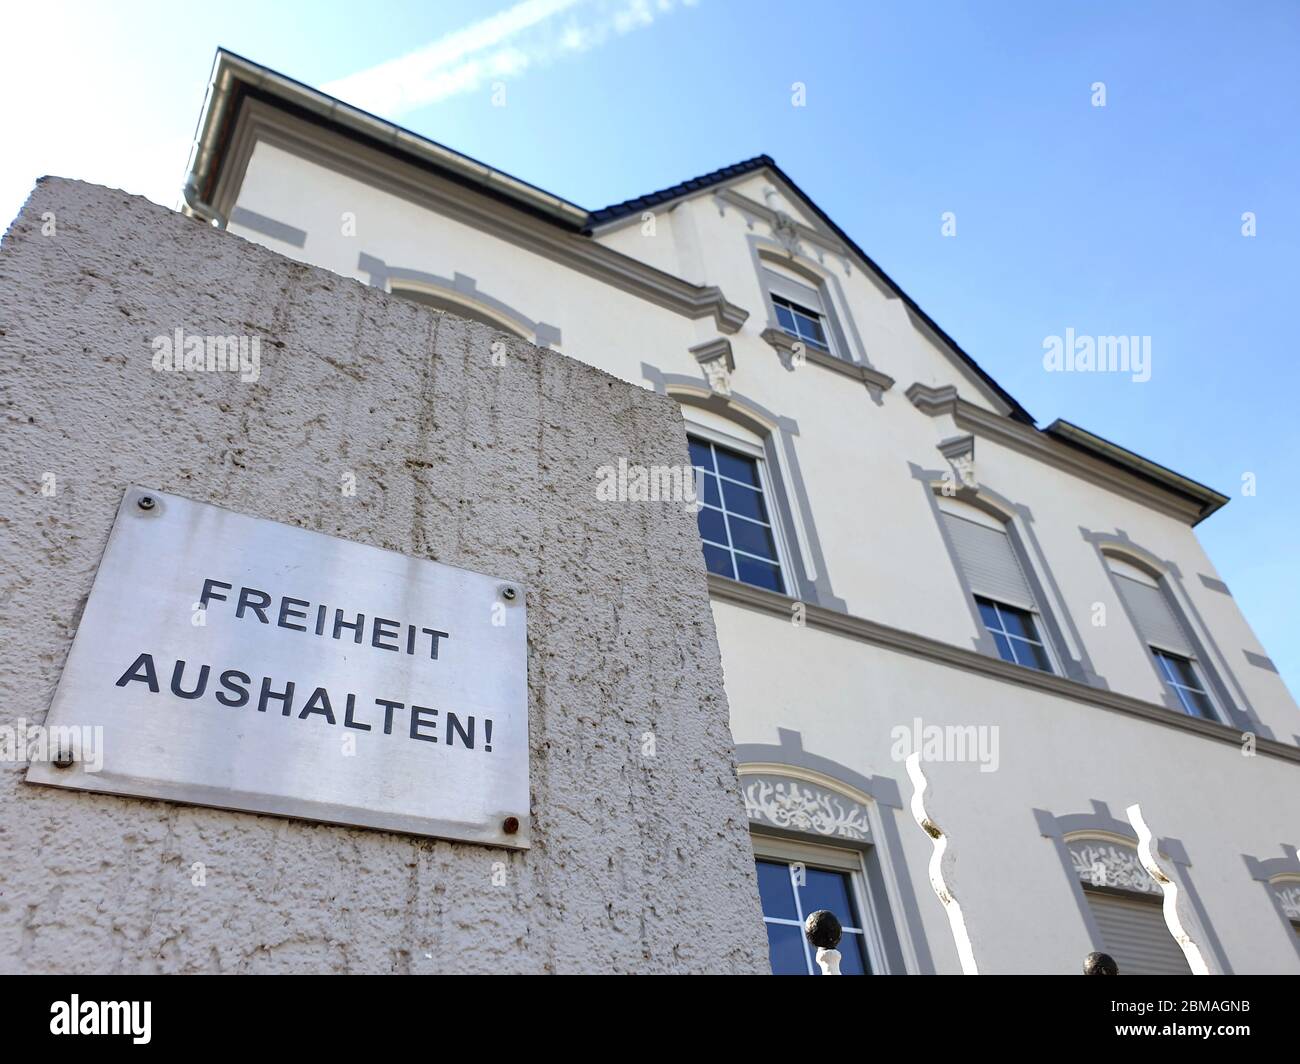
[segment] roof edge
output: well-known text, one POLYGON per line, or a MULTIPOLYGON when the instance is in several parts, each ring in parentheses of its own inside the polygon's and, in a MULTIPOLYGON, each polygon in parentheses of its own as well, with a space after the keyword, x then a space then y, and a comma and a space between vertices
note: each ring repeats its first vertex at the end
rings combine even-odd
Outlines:
POLYGON ((1193 524, 1198 524, 1230 502, 1227 495, 1180 474, 1066 420, 1058 418, 1045 428, 1044 432, 1065 443, 1136 474, 1200 504, 1202 513, 1193 524))
POLYGON ((520 179, 338 99, 219 46, 215 56, 207 94, 191 150, 186 185, 205 194, 196 204, 186 195, 190 213, 200 213, 207 193, 211 192, 212 164, 218 156, 238 82, 252 89, 268 91, 298 107, 377 142, 448 171, 468 183, 513 200, 530 211, 547 216, 576 231, 586 226, 589 211, 520 179))

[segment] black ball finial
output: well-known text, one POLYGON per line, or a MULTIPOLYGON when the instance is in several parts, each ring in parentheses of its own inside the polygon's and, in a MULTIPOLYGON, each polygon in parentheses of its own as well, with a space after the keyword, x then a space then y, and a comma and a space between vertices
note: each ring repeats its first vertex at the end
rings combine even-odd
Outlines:
POLYGON ((1083 975, 1119 975, 1118 964, 1110 955, 1100 952, 1091 952, 1086 957, 1083 966, 1083 975))
POLYGON ((805 934, 812 945, 822 949, 836 949, 842 937, 842 927, 836 916, 828 910, 818 910, 808 916, 804 926, 805 934))

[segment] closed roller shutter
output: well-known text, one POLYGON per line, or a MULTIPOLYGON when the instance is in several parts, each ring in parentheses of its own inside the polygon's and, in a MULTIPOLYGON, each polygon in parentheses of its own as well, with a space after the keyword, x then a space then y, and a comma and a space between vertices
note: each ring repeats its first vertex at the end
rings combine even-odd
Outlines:
POLYGON ((945 511, 943 517, 963 571, 973 592, 1007 604, 1030 610, 1036 610, 1036 604, 1006 532, 987 527, 945 511))
POLYGON ((1160 901, 1124 897, 1090 891, 1084 891, 1100 930, 1105 950, 1116 960, 1121 975, 1190 975, 1191 971, 1182 951, 1169 932, 1164 920, 1160 901))
POLYGON ((1190 658, 1195 656, 1190 641, 1160 588, 1141 583, 1116 572, 1115 579, 1121 595, 1132 617, 1140 635, 1146 643, 1170 650, 1190 658))

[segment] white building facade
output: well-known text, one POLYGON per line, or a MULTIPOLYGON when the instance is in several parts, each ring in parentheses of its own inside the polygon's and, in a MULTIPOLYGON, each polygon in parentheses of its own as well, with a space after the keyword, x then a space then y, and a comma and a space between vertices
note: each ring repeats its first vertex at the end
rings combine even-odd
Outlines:
POLYGON ((1089 950, 1110 952, 1125 972, 1184 972, 1188 962, 1160 917, 1160 888, 1139 862, 1136 831, 1124 811, 1140 804, 1212 972, 1300 973, 1300 713, 1193 530, 1227 498, 1064 421, 1041 428, 765 156, 620 205, 589 212, 231 54, 219 53, 185 188, 189 213, 284 254, 551 348, 680 402, 702 497, 699 519, 774 972, 810 972, 814 965, 799 928, 807 912, 828 907, 842 919, 844 971, 900 974, 960 971, 950 923, 928 880, 933 841, 913 820, 905 756, 917 749, 933 795, 926 801, 957 857, 955 885, 980 972, 1076 972, 1089 950))

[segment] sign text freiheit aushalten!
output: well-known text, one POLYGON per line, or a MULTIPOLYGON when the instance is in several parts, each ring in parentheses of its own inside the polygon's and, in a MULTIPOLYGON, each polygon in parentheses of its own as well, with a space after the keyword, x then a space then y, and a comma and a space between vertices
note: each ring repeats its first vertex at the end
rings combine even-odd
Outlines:
MULTIPOLYGON (((152 653, 142 651, 115 682, 121 688, 139 682, 158 695, 165 681, 172 696, 187 700, 210 698, 230 709, 252 708, 263 713, 278 711, 284 717, 369 732, 382 728, 384 735, 400 734, 415 740, 492 753, 493 720, 380 697, 362 698, 357 693, 334 691, 280 677, 258 676, 238 668, 223 668, 179 659, 159 665, 152 653)), ((286 629, 307 635, 437 661, 443 644, 452 636, 443 630, 365 614, 289 596, 276 598, 264 591, 206 577, 197 602, 205 614, 219 602, 232 611, 234 620, 286 629)))

